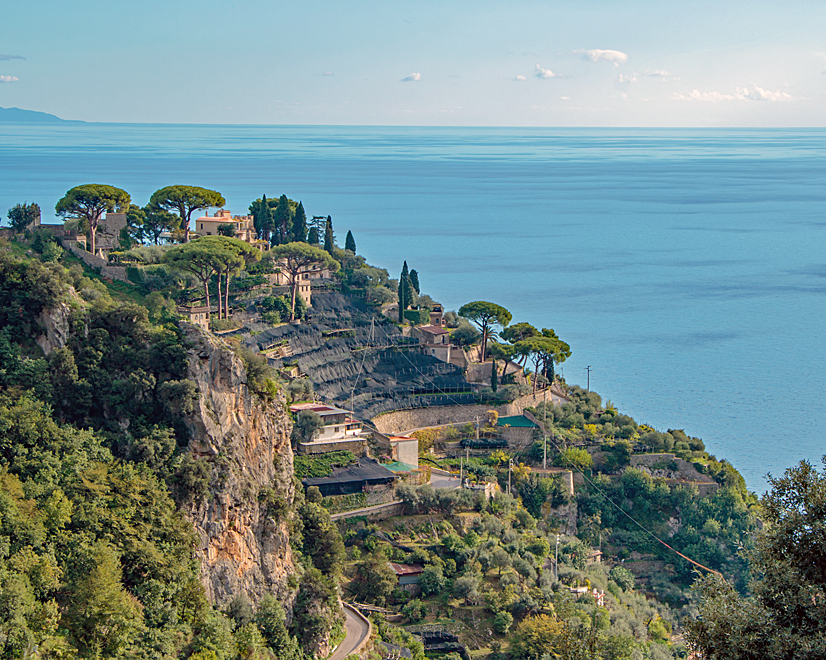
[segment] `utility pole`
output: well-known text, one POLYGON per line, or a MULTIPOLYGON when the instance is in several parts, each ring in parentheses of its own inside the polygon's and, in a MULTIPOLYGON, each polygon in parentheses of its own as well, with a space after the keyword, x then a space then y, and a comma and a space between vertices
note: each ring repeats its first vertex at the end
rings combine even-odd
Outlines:
POLYGON ((592 368, 590 365, 586 367, 587 377, 587 391, 590 392, 590 372, 592 368))
POLYGON ((559 536, 557 533, 556 541, 555 562, 554 566, 555 570, 555 580, 559 581, 558 580, 558 560, 559 540, 559 536))
POLYGON ((547 423, 547 387, 543 394, 543 470, 547 469, 547 423))

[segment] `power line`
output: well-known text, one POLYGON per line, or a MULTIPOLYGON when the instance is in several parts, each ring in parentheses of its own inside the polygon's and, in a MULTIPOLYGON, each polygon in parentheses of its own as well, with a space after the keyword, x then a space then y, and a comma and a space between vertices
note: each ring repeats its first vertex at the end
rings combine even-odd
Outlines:
POLYGON ((635 519, 616 503, 600 488, 580 469, 567 458, 552 438, 551 443, 570 466, 574 470, 582 475, 583 479, 608 502, 638 527, 655 540, 662 545, 690 563, 704 570, 722 577, 720 572, 705 566, 681 553, 665 542, 635 519))

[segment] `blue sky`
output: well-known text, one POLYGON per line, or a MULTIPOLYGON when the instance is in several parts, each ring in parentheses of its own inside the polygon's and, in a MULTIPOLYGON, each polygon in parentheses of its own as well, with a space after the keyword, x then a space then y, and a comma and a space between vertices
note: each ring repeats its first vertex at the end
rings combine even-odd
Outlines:
POLYGON ((206 123, 556 126, 823 126, 826 111, 826 11, 822 2, 749 0, 676 2, 672 0, 532 2, 351 0, 347 3, 312 0, 302 2, 158 0, 107 2, 88 0, 6 0, 0 14, 0 106, 42 110, 66 118, 93 121, 206 123))

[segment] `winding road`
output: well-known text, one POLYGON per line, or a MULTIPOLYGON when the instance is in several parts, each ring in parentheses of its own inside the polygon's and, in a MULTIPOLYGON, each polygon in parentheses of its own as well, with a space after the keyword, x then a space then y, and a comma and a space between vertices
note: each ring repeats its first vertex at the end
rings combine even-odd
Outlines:
POLYGON ((371 633, 371 625, 367 619, 351 606, 344 602, 343 607, 346 616, 345 627, 346 636, 333 653, 327 660, 343 660, 353 653, 357 653, 368 640, 371 633))

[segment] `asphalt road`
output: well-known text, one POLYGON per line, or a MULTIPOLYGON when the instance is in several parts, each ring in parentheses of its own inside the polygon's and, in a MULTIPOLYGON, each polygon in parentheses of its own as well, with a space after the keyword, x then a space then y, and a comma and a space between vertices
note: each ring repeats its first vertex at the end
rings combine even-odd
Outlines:
POLYGON ((342 660, 351 654, 355 652, 362 642, 366 640, 370 633, 370 628, 368 623, 363 619, 355 614, 349 606, 345 605, 344 610, 346 617, 345 625, 346 637, 339 645, 335 652, 327 660, 342 660))

